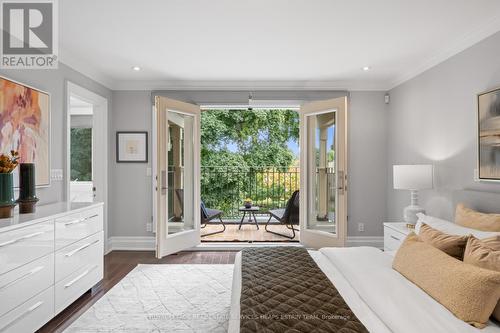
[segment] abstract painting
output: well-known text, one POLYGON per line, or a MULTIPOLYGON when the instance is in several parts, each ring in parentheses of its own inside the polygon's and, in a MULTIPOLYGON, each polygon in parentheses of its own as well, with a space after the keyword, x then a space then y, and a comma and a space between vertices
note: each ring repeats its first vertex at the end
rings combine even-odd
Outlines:
POLYGON ((116 133, 116 162, 121 163, 125 162, 128 163, 148 163, 148 132, 142 131, 122 131, 116 133))
POLYGON ((500 88, 484 93, 478 95, 478 115, 479 137, 478 141, 479 161, 479 180, 500 180, 500 88))
POLYGON ((36 173, 36 186, 43 186, 49 185, 50 179, 49 147, 50 143, 50 99, 49 94, 1 77, 0 79, 0 153, 5 153, 11 150, 17 150, 20 155, 20 162, 25 163, 35 163, 36 173))

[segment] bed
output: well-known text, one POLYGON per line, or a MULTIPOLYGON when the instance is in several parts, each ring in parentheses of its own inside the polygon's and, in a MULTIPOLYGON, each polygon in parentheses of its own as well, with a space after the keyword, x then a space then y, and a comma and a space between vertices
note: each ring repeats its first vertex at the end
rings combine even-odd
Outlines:
MULTIPOLYGON (((333 284, 351 310, 368 331, 380 333, 391 332, 419 333, 424 332, 446 333, 453 332, 467 332, 500 333, 500 326, 496 323, 490 321, 487 327, 480 329, 474 327, 457 318, 443 306, 433 299, 418 287, 392 269, 393 253, 388 253, 372 247, 354 247, 352 248, 323 248, 317 251, 308 251, 312 258, 326 276, 333 284)), ((235 261, 231 303, 231 309, 228 332, 233 333, 240 332, 240 298, 242 286, 241 261, 241 253, 237 254, 235 261)), ((488 210, 484 205, 484 192, 475 197, 473 192, 466 196, 458 195, 462 202, 473 201, 477 197, 482 202, 484 210, 488 210)))

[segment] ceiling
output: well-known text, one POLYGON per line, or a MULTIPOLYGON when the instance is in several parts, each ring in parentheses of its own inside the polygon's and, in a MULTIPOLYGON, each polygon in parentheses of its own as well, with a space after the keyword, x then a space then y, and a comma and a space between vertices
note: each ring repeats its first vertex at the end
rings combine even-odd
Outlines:
POLYGON ((60 57, 61 61, 113 89, 221 88, 226 89, 277 88, 316 89, 387 90, 429 68, 500 30, 500 0, 384 0, 380 1, 360 0, 252 0, 150 0, 146 1, 118 0, 60 0, 60 57), (132 66, 140 66, 142 71, 133 71, 132 66), (361 69, 365 66, 370 66, 369 72, 361 69))

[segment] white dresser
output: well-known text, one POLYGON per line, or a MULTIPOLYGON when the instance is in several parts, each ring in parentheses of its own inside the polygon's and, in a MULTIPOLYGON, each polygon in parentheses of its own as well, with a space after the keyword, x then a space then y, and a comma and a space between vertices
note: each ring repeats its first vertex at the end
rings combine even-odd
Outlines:
POLYGON ((408 228, 406 222, 383 222, 384 228, 384 251, 396 251, 409 233, 414 230, 408 228))
POLYGON ((0 332, 30 333, 38 329, 103 279, 103 203, 60 203, 50 205, 38 206, 35 214, 16 215, 13 219, 0 219, 0 332))

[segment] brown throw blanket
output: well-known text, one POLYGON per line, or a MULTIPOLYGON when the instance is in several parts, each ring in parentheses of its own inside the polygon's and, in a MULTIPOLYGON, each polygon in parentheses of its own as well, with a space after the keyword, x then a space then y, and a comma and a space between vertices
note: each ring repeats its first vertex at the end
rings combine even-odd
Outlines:
POLYGON ((302 332, 307 333, 340 332, 344 333, 359 332, 369 332, 355 316, 334 286, 313 260, 306 249, 297 247, 269 247, 265 248, 251 248, 242 250, 242 286, 240 304, 241 308, 240 333, 258 332, 262 333, 281 332, 294 333, 302 332))

